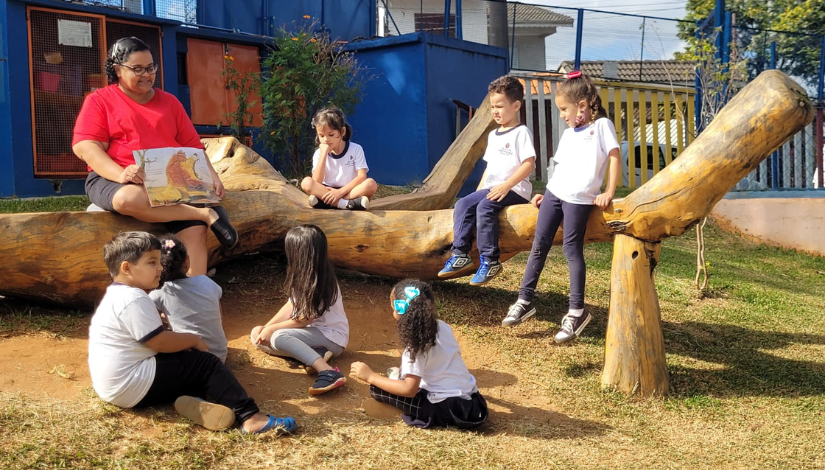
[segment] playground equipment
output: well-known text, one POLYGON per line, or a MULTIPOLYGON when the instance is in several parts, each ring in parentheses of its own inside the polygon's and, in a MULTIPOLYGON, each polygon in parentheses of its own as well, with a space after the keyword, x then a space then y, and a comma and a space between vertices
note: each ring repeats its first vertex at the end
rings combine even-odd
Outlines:
MULTIPOLYGON (((726 193, 777 147, 814 118, 813 106, 802 88, 780 71, 766 71, 744 88, 678 158, 628 197, 616 200, 604 211, 593 210, 588 223, 586 242, 614 242, 610 306, 602 386, 645 396, 666 394, 669 388, 658 302, 653 277, 663 238, 681 235, 708 214, 726 193)), ((261 157, 231 138, 205 139, 206 151, 229 193, 223 203, 240 235, 239 246, 227 251, 211 236, 208 245, 210 265, 246 253, 282 249, 286 231, 299 224, 316 224, 327 233, 330 257, 337 266, 377 275, 434 279, 448 256, 452 235, 452 211, 447 209, 467 175, 483 153, 487 134, 495 125, 483 106, 417 193, 376 200, 370 212, 328 211, 310 209, 306 195, 288 182, 261 157)), ((0 270, 0 295, 34 298, 74 305, 90 305, 99 299, 110 280, 102 258, 102 247, 117 231, 142 230, 163 234, 163 227, 108 213, 62 212, 0 215, 0 255, 5 269, 0 270)), ((538 212, 530 205, 517 205, 502 211, 500 241, 502 262, 531 247, 538 212)), ((554 242, 561 244, 561 231, 554 242)))

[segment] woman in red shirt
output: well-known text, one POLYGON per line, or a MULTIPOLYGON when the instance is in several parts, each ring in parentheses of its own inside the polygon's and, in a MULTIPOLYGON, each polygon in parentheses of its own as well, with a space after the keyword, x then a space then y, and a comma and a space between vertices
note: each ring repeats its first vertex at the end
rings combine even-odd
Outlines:
MULTIPOLYGON (((146 173, 135 163, 132 150, 171 147, 185 147, 204 148, 196 131, 180 102, 172 95, 153 87, 158 67, 145 43, 133 36, 119 40, 113 45, 105 66, 110 85, 91 93, 85 100, 74 127, 73 152, 88 165, 90 172, 85 184, 86 192, 92 203, 108 211, 133 217, 146 222, 163 223, 184 243, 190 256, 190 276, 205 274, 207 270, 206 227, 210 227, 222 245, 231 249, 238 243, 238 233, 230 223, 225 210, 219 206, 201 208, 183 204, 152 208, 143 185, 146 173)), ((225 190, 218 176, 207 159, 218 197, 224 197, 225 190)))

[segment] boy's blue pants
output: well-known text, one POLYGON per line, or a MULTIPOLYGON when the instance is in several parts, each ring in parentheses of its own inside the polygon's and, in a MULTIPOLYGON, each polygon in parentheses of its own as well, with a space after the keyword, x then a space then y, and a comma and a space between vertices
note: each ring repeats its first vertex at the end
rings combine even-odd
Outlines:
POLYGON ((479 252, 487 261, 497 261, 501 255, 498 244, 499 236, 499 227, 498 214, 504 208, 511 205, 530 203, 526 199, 511 190, 502 201, 494 201, 486 199, 489 189, 483 189, 472 193, 457 201, 454 210, 454 239, 452 247, 453 254, 466 254, 471 250, 473 240, 476 239, 479 252))

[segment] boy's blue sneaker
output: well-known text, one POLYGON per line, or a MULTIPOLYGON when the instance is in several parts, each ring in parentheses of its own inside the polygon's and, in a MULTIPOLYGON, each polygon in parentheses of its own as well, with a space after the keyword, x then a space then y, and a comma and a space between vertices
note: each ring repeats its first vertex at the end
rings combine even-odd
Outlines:
POLYGON ((444 278, 456 276, 469 271, 473 268, 473 262, 470 256, 466 254, 455 254, 449 258, 444 267, 438 274, 438 278, 444 278))
POLYGON ((488 282, 499 274, 503 269, 502 265, 498 260, 490 261, 485 260, 482 258, 481 264, 475 275, 471 278, 470 283, 472 286, 482 285, 488 282))

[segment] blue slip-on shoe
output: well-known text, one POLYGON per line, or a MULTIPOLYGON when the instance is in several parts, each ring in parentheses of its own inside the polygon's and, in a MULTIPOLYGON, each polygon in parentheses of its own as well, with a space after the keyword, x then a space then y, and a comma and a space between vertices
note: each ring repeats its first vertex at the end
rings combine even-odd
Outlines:
POLYGON ((445 278, 457 276, 469 271, 473 268, 473 262, 471 257, 466 254, 455 254, 449 258, 444 267, 438 274, 438 278, 445 278))
POLYGON ((498 260, 490 261, 484 260, 482 257, 481 265, 470 281, 470 285, 476 286, 485 284, 498 275, 503 269, 502 265, 498 260))
POLYGON ((295 419, 291 417, 278 418, 268 414, 269 421, 262 427, 255 431, 242 431, 243 434, 258 434, 273 431, 278 434, 292 433, 297 430, 297 425, 295 419))

